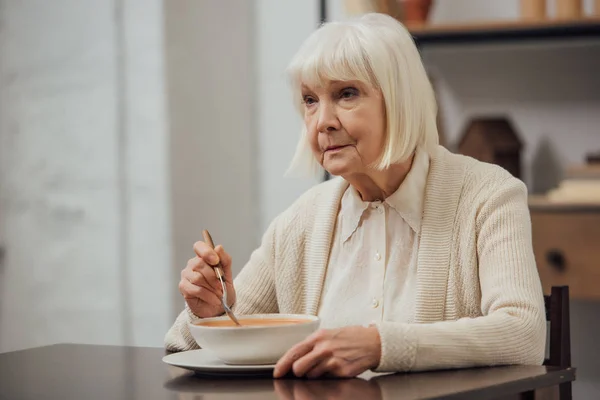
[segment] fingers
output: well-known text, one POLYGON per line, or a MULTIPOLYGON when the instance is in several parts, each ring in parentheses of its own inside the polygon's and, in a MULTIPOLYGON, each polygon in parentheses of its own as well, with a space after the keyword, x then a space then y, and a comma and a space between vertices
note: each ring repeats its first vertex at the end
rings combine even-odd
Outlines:
POLYGON ((188 261, 186 268, 182 270, 179 288, 182 295, 192 310, 198 315, 203 317, 210 316, 216 313, 218 309, 222 309, 221 305, 223 293, 223 287, 218 277, 214 267, 220 263, 222 265, 229 290, 232 292, 229 296, 234 304, 235 300, 235 292, 232 285, 231 258, 224 250, 222 246, 218 246, 217 249, 212 249, 211 246, 204 242, 199 241, 194 244, 193 248, 196 256, 188 261))
POLYGON ((210 266, 203 262, 202 264, 196 271, 200 273, 204 278, 204 279, 213 290, 218 293, 222 293, 222 288, 221 283, 217 275, 215 270, 210 266))
POLYGON ((323 329, 316 332, 303 341, 291 348, 279 361, 275 367, 273 378, 279 378, 285 375, 291 370, 295 376, 313 378, 324 376, 347 377, 353 377, 376 365, 374 359, 368 355, 374 352, 373 343, 379 345, 379 338, 365 340, 354 336, 355 327, 347 327, 345 328, 329 330, 323 329))
POLYGON ((285 376, 292 368, 296 360, 297 360, 304 356, 308 353, 313 349, 314 344, 312 340, 306 340, 301 342, 293 347, 285 353, 278 362, 275 367, 273 377, 278 378, 285 376))
POLYGON ((226 269, 231 267, 231 256, 224 250, 223 246, 219 245, 215 247, 215 251, 217 254, 221 262, 222 268, 226 269))
POLYGON ((199 241, 194 244, 193 248, 198 257, 202 259, 207 263, 212 266, 214 266, 218 264, 220 260, 218 255, 216 251, 210 247, 207 243, 199 241))
MULTIPOLYGON (((309 353, 299 359, 293 364, 292 368, 295 376, 300 377, 307 375, 311 370, 312 372, 316 367, 318 371, 322 370, 324 372, 328 371, 327 364, 333 355, 332 351, 327 348, 314 347, 309 353)), ((316 378, 321 375, 315 375, 316 378)))
POLYGON ((208 265, 203 267, 197 267, 196 269, 188 268, 182 270, 181 274, 181 278, 186 280, 195 285, 203 287, 215 293, 215 295, 222 296, 222 288, 217 278, 213 276, 214 274, 208 265), (208 275, 208 278, 205 276, 208 275))
POLYGON ((231 269, 232 261, 231 257, 224 249, 221 245, 217 245, 219 246, 216 246, 215 251, 217 254, 219 258, 225 274, 226 279, 228 282, 232 282, 232 273, 231 269))
POLYGON ((194 244, 194 250, 197 255, 197 257, 205 261, 209 266, 214 267, 220 263, 221 266, 225 275, 225 280, 231 284, 233 280, 231 266, 232 262, 231 257, 220 244, 213 249, 207 243, 199 241, 194 244))
POLYGON ((321 377, 332 372, 336 371, 340 368, 339 361, 335 358, 328 358, 322 360, 317 364, 309 371, 306 374, 307 377, 313 379, 321 377))
POLYGON ((203 286, 208 289, 212 289, 216 293, 222 293, 222 287, 215 271, 214 268, 209 265, 202 259, 198 257, 196 257, 188 261, 186 268, 182 272, 182 277, 184 277, 193 283, 199 286, 203 286))
POLYGON ((210 305, 217 306, 221 304, 220 298, 214 292, 210 290, 205 287, 195 285, 185 279, 180 280, 179 288, 181 293, 186 300, 198 299, 210 305))

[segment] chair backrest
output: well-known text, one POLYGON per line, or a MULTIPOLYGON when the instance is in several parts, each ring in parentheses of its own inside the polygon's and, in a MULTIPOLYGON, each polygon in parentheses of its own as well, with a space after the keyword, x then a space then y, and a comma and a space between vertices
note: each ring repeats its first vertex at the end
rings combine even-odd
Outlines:
POLYGON ((546 320, 550 322, 550 336, 549 357, 544 361, 544 365, 552 366, 571 367, 570 327, 569 304, 569 291, 568 286, 556 286, 551 288, 551 295, 544 296, 545 300, 546 320))

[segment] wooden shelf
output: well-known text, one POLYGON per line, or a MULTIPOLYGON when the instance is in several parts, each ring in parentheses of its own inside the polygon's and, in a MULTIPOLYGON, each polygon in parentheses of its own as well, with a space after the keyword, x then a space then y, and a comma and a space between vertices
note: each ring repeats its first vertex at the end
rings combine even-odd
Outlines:
POLYGON ((549 291, 552 286, 569 286, 571 299, 600 300, 600 289, 597 284, 600 279, 600 226, 600 204, 579 204, 561 203, 548 201, 544 198, 532 196, 529 200, 529 207, 531 212, 532 242, 538 272, 545 292, 549 291))
POLYGON ((484 22, 469 24, 456 24, 408 26, 418 46, 460 44, 464 45, 473 44, 501 43, 512 42, 575 39, 600 38, 600 17, 573 20, 512 21, 504 22, 484 22))
POLYGON ((600 203, 594 202, 583 203, 577 202, 561 202, 551 201, 542 195, 531 195, 528 200, 529 207, 532 212, 547 212, 570 213, 576 213, 591 212, 600 214, 600 203))

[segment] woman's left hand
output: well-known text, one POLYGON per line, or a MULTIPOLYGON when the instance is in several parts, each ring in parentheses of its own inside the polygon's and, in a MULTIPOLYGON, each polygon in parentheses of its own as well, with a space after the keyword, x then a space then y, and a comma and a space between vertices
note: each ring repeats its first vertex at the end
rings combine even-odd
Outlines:
POLYGON ((274 374, 275 378, 283 377, 291 371, 298 377, 318 378, 324 375, 338 377, 354 377, 379 365, 381 354, 381 342, 377 327, 350 326, 337 329, 325 330, 320 330, 303 341, 294 346, 280 359, 275 367, 274 374))

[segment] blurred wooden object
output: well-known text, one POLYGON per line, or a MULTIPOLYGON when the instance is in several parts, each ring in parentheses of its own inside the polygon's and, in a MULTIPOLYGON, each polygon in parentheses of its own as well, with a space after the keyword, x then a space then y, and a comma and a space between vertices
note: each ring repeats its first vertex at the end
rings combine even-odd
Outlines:
POLYGON ((600 151, 593 153, 588 153, 586 156, 586 160, 589 165, 594 167, 599 166, 600 166, 600 151))
POLYGON ((524 21, 520 20, 498 21, 491 20, 461 23, 431 24, 409 28, 417 41, 423 45, 431 43, 452 45, 457 43, 461 44, 474 43, 480 44, 485 43, 521 43, 525 41, 536 43, 550 38, 563 39, 576 45, 577 41, 572 39, 597 39, 600 35, 600 15, 596 17, 584 17, 574 20, 565 20, 549 19, 524 21))
POLYGON ((413 25, 423 25, 427 22, 431 8, 432 4, 432 0, 401 0, 402 7, 403 11, 404 21, 407 25, 415 26, 413 25))
MULTIPOLYGON (((569 286, 553 286, 548 294, 544 294, 545 312, 546 320, 549 325, 549 357, 544 360, 543 365, 550 366, 571 367, 570 313, 569 286)), ((566 382, 561 384, 532 391, 520 395, 519 399, 548 400, 572 400, 572 387, 571 382, 566 382)), ((507 398, 501 398, 504 400, 510 400, 507 398)))
MULTIPOLYGON (((552 366, 571 367, 570 313, 569 286, 553 286, 548 294, 544 296, 546 320, 549 324, 549 357, 544 360, 543 365, 548 366, 552 366)), ((529 392, 519 398, 541 400, 572 400, 572 387, 571 382, 566 382, 556 386, 548 387, 529 392)))
POLYGON ((521 19, 526 20, 540 20, 546 18, 546 0, 520 0, 520 13, 521 19))
POLYGON ((531 214, 533 247, 537 266, 544 290, 547 294, 553 286, 569 286, 571 298, 594 300, 600 300, 600 204, 581 205, 565 204, 550 202, 544 197, 538 197, 532 196, 529 200, 529 206, 531 214))
POLYGON ((550 190, 547 194, 547 199, 551 202, 556 203, 583 204, 595 204, 600 205, 600 180, 596 179, 566 179, 561 181, 558 187, 550 190))
POLYGON ((428 18, 433 2, 433 0, 344 0, 345 11, 349 15, 360 15, 373 12, 387 14, 402 22, 406 25, 415 26, 421 26, 425 24, 428 18))
POLYGON ((344 0, 344 5, 347 15, 354 16, 375 12, 387 14, 401 21, 403 20, 403 11, 400 2, 397 0, 344 0))
POLYGON ((556 19, 574 19, 581 18, 583 14, 582 0, 556 0, 556 19))
POLYGON ((478 118, 471 121, 465 130, 458 146, 458 153, 470 156, 481 161, 495 164, 504 168, 517 178, 521 179, 521 150, 523 146, 511 124, 506 118, 478 118))
POLYGON ((600 0, 595 0, 594 4, 593 15, 600 17, 600 0))
MULTIPOLYGON (((550 331, 549 358, 544 360, 544 365, 550 366, 571 367, 570 313, 569 286, 553 286, 549 295, 544 296, 546 315, 546 319, 550 324, 550 331)), ((572 400, 572 385, 570 381, 559 385, 558 390, 559 400, 572 400)))
POLYGON ((564 173, 564 179, 591 180, 596 180, 600 181, 600 161, 599 163, 591 162, 589 160, 590 155, 588 155, 588 163, 581 165, 572 165, 567 167, 564 173))
POLYGON ((600 206, 600 163, 594 162, 596 155, 592 153, 586 155, 586 159, 587 163, 582 165, 572 165, 567 167, 562 180, 558 186, 548 191, 546 195, 547 200, 554 203, 587 204, 595 204, 600 206))

